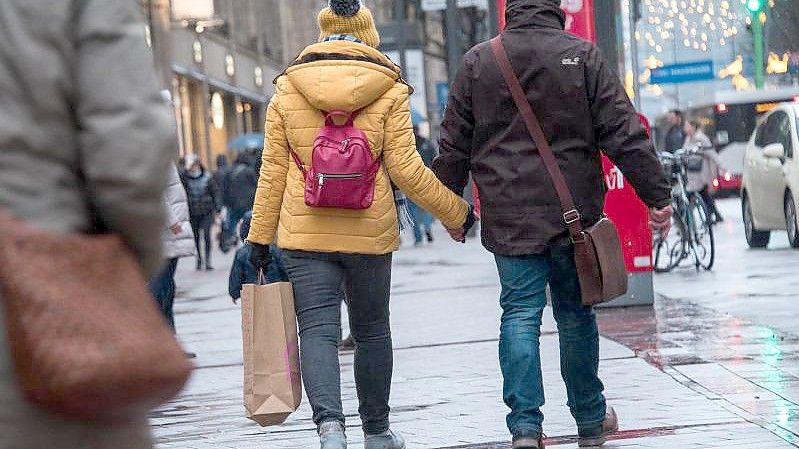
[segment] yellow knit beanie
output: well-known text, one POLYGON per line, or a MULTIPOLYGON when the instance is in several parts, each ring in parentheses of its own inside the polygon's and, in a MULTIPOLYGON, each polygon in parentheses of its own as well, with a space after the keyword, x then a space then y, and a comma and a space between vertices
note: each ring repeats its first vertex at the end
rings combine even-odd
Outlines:
POLYGON ((318 18, 319 25, 321 32, 319 40, 322 41, 331 35, 340 34, 347 34, 355 37, 372 47, 377 48, 380 43, 380 39, 371 11, 357 0, 330 0, 330 6, 321 11, 318 18))

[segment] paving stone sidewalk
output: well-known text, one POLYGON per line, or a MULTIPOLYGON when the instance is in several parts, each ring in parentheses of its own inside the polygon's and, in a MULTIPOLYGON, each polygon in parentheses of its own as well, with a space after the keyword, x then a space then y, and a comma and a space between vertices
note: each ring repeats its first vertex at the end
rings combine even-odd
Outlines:
MULTIPOLYGON (((403 249, 395 258, 392 307, 392 321, 396 352, 392 404, 392 426, 407 437, 409 449, 470 448, 509 448, 504 418, 507 411, 501 400, 502 385, 497 356, 497 337, 500 312, 497 302, 499 289, 493 260, 474 240, 465 245, 444 242, 444 234, 438 234, 439 241, 432 247, 403 249)), ((152 420, 159 448, 239 448, 318 448, 308 401, 280 427, 262 428, 243 417, 240 311, 227 297, 227 273, 220 267, 229 266, 230 255, 216 259, 219 270, 211 273, 193 271, 193 261, 182 261, 178 276, 180 297, 176 307, 178 332, 188 349, 198 354, 198 368, 188 388, 180 397, 154 414, 152 420)), ((601 342, 601 373, 609 400, 620 414, 622 433, 605 447, 672 447, 681 448, 748 447, 761 449, 794 447, 792 434, 780 434, 764 422, 746 414, 675 370, 660 370, 632 350, 604 337, 601 342)), ((542 355, 547 397, 545 430, 551 447, 574 448, 575 427, 565 403, 566 396, 559 372, 556 327, 548 312, 542 339, 542 355)), ((342 355, 343 398, 351 447, 362 447, 352 369, 352 353, 342 355)))

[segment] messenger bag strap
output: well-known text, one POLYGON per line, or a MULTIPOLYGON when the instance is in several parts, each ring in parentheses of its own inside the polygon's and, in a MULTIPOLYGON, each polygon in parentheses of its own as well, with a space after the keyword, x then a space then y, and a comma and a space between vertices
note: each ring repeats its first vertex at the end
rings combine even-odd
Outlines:
POLYGON ((490 40, 491 47, 499 68, 517 107, 535 144, 553 183, 563 210, 563 220, 573 240, 580 241, 584 238, 580 214, 575 205, 574 199, 549 143, 520 83, 509 60, 505 47, 502 42, 500 35, 490 40))

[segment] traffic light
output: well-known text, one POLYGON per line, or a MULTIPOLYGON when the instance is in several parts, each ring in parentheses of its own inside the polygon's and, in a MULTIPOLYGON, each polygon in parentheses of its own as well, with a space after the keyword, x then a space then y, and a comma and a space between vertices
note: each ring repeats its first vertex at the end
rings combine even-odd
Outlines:
POLYGON ((753 13, 756 13, 761 11, 765 5, 764 6, 765 0, 747 0, 746 2, 746 6, 749 11, 753 13))

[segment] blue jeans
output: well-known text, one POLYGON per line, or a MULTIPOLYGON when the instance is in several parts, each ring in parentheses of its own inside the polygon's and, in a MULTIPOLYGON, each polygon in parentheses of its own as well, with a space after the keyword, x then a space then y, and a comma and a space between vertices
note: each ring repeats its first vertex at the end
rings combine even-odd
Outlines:
POLYGON ((511 410, 507 418, 508 428, 514 437, 533 436, 542 433, 543 415, 540 409, 545 403, 540 356, 540 331, 543 311, 547 303, 546 286, 550 286, 554 312, 559 334, 561 373, 567 388, 568 404, 579 429, 591 429, 602 424, 606 411, 606 403, 603 394, 604 386, 598 377, 599 337, 594 310, 581 305, 580 289, 571 245, 552 246, 548 253, 518 257, 495 256, 502 287, 500 302, 503 310, 499 351, 500 362, 504 380, 504 401, 511 410))
POLYGON ((433 216, 431 214, 413 202, 408 200, 408 209, 414 223, 413 231, 414 235, 415 243, 422 243, 423 239, 423 232, 432 232, 433 216))
POLYGON ((174 258, 167 260, 161 270, 149 284, 150 290, 156 300, 160 310, 172 329, 175 330, 173 307, 176 293, 175 276, 178 263, 178 259, 174 258))

